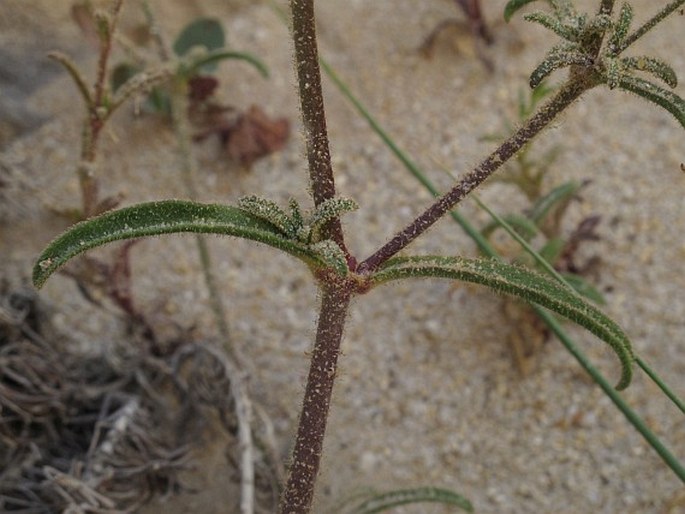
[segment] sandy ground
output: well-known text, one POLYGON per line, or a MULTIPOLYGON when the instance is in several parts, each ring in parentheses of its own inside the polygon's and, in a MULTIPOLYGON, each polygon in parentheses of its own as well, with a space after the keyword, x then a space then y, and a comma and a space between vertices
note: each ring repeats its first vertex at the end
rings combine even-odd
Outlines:
MULTIPOLYGON (((338 501, 366 486, 381 489, 427 485, 450 487, 471 499, 479 513, 685 513, 667 505, 684 492, 680 482, 556 341, 547 343, 536 356, 534 372, 521 378, 512 362, 506 341, 511 328, 502 318, 502 299, 480 289, 434 280, 383 287, 355 301, 345 339, 315 510, 324 514, 338 501)), ((602 214, 601 239, 587 250, 602 257, 598 283, 609 301, 605 309, 629 334, 639 352, 684 396, 685 272, 683 142, 683 131, 667 113, 625 94, 596 90, 575 105, 539 142, 541 149, 561 143, 566 150, 547 178, 552 185, 573 178, 593 181, 569 216, 569 226, 591 213, 602 214)), ((444 18, 461 16, 447 0, 318 0, 320 46, 323 53, 384 126, 443 189, 451 182, 439 166, 462 174, 492 147, 479 137, 499 130, 505 116, 511 116, 517 94, 552 40, 547 32, 517 19, 509 26, 499 22, 504 0, 484 1, 498 41, 488 52, 497 68, 491 76, 477 60, 468 36, 446 31, 429 61, 415 52, 424 37, 444 18)), ((93 59, 69 18, 67 0, 2 0, 0 7, 0 55, 25 85, 12 97, 25 113, 6 132, 0 170, 6 185, 0 209, 0 237, 3 274, 27 282, 36 253, 65 226, 47 210, 78 204, 78 189, 74 174, 82 113, 78 96, 68 78, 42 56, 47 49, 61 48, 92 69, 93 59)), ((288 454, 301 397, 317 303, 316 290, 303 266, 271 250, 241 241, 212 239, 211 246, 224 292, 235 342, 254 362, 252 390, 274 418, 283 456, 288 454)), ((244 108, 253 103, 292 121, 295 135, 286 150, 261 161, 248 173, 217 158, 218 150, 211 142, 197 147, 202 171, 196 179, 203 200, 232 202, 250 192, 285 203, 291 195, 306 203, 306 176, 287 30, 266 2, 202 0, 152 2, 163 26, 171 35, 196 15, 214 15, 224 22, 231 46, 258 54, 272 71, 268 81, 243 64, 226 63, 221 70, 223 99, 244 108)), ((429 204, 430 199, 328 82, 324 83, 339 194, 357 199, 362 209, 344 218, 351 249, 362 258, 429 204)), ((171 131, 150 118, 134 119, 128 110, 117 115, 101 145, 102 190, 126 193, 125 203, 183 196, 171 131)), ((147 241, 134 249, 137 300, 146 308, 170 314, 183 327, 195 326, 198 337, 214 337, 192 239, 176 236, 147 241)), ((54 307, 54 322, 87 348, 104 350, 121 332, 116 318, 88 307, 67 278, 56 276, 40 294, 54 307)), ((145 512, 227 512, 236 492, 226 487, 220 449, 213 445, 191 481, 198 492, 151 505, 145 512)), ((680 458, 685 460, 685 422, 643 374, 624 395, 680 458)), ((642 42, 639 53, 663 56, 684 76, 683 18, 675 16, 642 42)), ((410 251, 475 255, 474 245, 450 221, 443 221, 410 251)), ((614 356, 586 331, 568 327, 579 344, 611 379, 618 376, 614 356)), ((523 198, 506 185, 489 184, 480 195, 500 213, 525 206, 523 198)), ((652 0, 634 1, 639 20, 654 10, 652 0)), ((470 200, 461 209, 474 220, 486 220, 470 200)), ((451 512, 441 507, 421 507, 396 512, 451 512)), ((135 19, 139 12, 131 1, 125 19, 135 19)))

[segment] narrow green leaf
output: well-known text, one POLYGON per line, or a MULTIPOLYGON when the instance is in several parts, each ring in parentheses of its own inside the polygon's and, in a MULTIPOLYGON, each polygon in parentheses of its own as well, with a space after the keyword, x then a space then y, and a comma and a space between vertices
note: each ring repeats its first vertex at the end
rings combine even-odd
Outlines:
POLYGON ((342 249, 332 240, 328 239, 328 240, 319 241, 309 246, 309 249, 313 252, 328 266, 334 269, 337 274, 344 277, 348 274, 349 268, 346 256, 342 249))
POLYGON ((269 75, 269 71, 265 64, 256 57, 248 53, 228 50, 224 48, 214 49, 194 59, 184 70, 189 76, 203 69, 212 71, 216 64, 223 60, 233 59, 246 61, 258 70, 261 75, 266 79, 269 75))
POLYGON ((546 194, 537 199, 528 213, 528 217, 538 224, 542 223, 548 215, 569 202, 578 191, 581 186, 580 182, 573 180, 556 187, 546 194))
POLYGON ((678 81, 675 71, 666 63, 658 59, 641 55, 640 57, 627 57, 622 59, 622 63, 629 69, 633 69, 650 73, 660 79, 671 88, 677 87, 678 81))
POLYGON ((470 502, 463 496, 446 489, 434 487, 420 487, 422 488, 404 489, 382 493, 369 493, 369 498, 356 506, 350 511, 353 514, 372 514, 386 511, 398 506, 417 503, 437 503, 454 506, 466 512, 473 512, 473 508, 470 502))
POLYGON ((93 109, 96 107, 90 91, 80 71, 71 58, 67 55, 57 51, 53 51, 48 54, 48 57, 61 64, 71 76, 79 91, 86 105, 89 109, 93 109))
POLYGON ((372 281, 377 285, 388 281, 416 277, 429 277, 455 279, 484 285, 495 291, 512 295, 531 303, 536 303, 582 326, 607 343, 617 355, 621 363, 622 373, 616 389, 623 389, 629 385, 632 377, 632 366, 634 357, 630 341, 620 327, 603 313, 563 285, 531 270, 492 259, 469 259, 457 257, 417 256, 392 259, 372 276, 372 281))
POLYGON ((526 5, 537 0, 510 0, 506 5, 504 9, 504 18, 505 22, 509 22, 512 16, 519 10, 526 5))
POLYGON ((178 56, 184 56, 192 47, 199 46, 203 47, 211 51, 225 46, 225 36, 223 28, 221 24, 217 19, 211 18, 198 18, 186 26, 179 35, 173 45, 174 53, 178 56))
POLYGON ((531 88, 535 88, 548 76, 557 69, 573 65, 590 66, 592 62, 591 58, 585 54, 574 49, 575 44, 564 43, 553 48, 531 74, 529 83, 531 88))
POLYGON ((130 79, 134 76, 142 71, 140 67, 129 63, 120 63, 114 67, 110 75, 110 87, 112 92, 114 93, 130 79))
POLYGON ((260 197, 256 195, 251 195, 242 197, 238 200, 238 207, 263 220, 271 224, 281 232, 284 236, 293 238, 298 227, 294 227, 294 220, 274 201, 260 197))
POLYGON ((51 274, 73 257, 87 250, 118 240, 131 239, 146 236, 185 232, 206 233, 235 236, 260 242, 284 251, 302 260, 309 265, 326 265, 318 254, 305 245, 284 236, 270 223, 242 209, 226 205, 204 204, 187 201, 170 200, 166 201, 144 203, 110 212, 74 225, 50 244, 39 257, 33 271, 33 283, 40 288, 51 274))
POLYGON ((620 10, 619 15, 608 44, 609 48, 615 56, 621 44, 624 40, 628 32, 633 18, 633 10, 630 4, 626 3, 623 3, 620 10))
MULTIPOLYGON (((521 235, 524 239, 529 240, 537 234, 538 228, 535 223, 528 218, 528 217, 516 214, 508 214, 503 217, 509 225, 511 225, 516 232, 521 235)), ((486 237, 490 237, 491 235, 501 225, 495 220, 493 220, 484 227, 480 232, 486 237)))
POLYGON ((556 15, 561 19, 576 17, 577 15, 576 11, 573 5, 573 0, 548 0, 548 3, 552 6, 554 10, 556 15))
POLYGON ((564 248, 565 244, 564 240, 560 237, 555 237, 547 241, 539 251, 540 256, 546 261, 552 265, 557 261, 561 254, 564 248))
POLYGON ((325 224, 334 219, 347 212, 351 212, 358 209, 358 204, 353 200, 346 198, 337 197, 327 199, 318 205, 308 221, 311 228, 314 241, 317 241, 319 232, 325 224))
POLYGON ((533 221, 538 225, 552 212, 558 209, 570 200, 580 188, 581 184, 576 181, 570 181, 554 188, 550 192, 536 200, 527 215, 533 221))
POLYGON ((623 66, 622 61, 616 58, 609 58, 605 60, 605 69, 606 83, 609 89, 615 89, 619 84, 622 77, 626 74, 623 66))
POLYGON ((685 0, 674 0, 663 6, 656 14, 623 40, 616 53, 620 53, 631 45, 660 23, 667 17, 682 8, 685 4, 685 0))
POLYGON ((153 90, 159 91, 157 87, 168 81, 173 77, 174 71, 172 67, 168 65, 162 65, 157 67, 142 71, 134 74, 124 83, 118 87, 111 100, 110 111, 114 110, 124 103, 127 99, 136 94, 146 92, 151 94, 153 90))
POLYGON ((546 12, 540 11, 537 11, 524 15, 524 20, 537 23, 550 30, 551 30, 564 39, 573 42, 577 41, 580 33, 575 28, 565 24, 558 18, 546 12))
POLYGON ((624 76, 620 81, 618 87, 624 90, 640 96, 662 107, 672 114, 681 125, 685 128, 685 100, 674 93, 648 81, 637 77, 629 76, 624 76))

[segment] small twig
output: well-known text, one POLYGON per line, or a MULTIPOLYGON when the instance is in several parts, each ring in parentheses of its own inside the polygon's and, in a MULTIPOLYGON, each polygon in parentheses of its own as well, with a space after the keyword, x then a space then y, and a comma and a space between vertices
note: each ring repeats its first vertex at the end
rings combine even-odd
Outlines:
POLYGON ((628 36, 619 47, 616 52, 617 55, 626 49, 659 23, 668 16, 677 10, 681 6, 685 5, 685 0, 675 0, 667 5, 635 31, 628 36))
POLYGON ((571 80, 542 108, 473 170, 460 180, 458 184, 438 200, 381 248, 361 263, 357 269, 358 273, 370 273, 403 249, 440 219, 471 192, 479 186, 532 139, 555 119, 557 115, 572 103, 584 92, 595 85, 591 82, 579 78, 571 80))

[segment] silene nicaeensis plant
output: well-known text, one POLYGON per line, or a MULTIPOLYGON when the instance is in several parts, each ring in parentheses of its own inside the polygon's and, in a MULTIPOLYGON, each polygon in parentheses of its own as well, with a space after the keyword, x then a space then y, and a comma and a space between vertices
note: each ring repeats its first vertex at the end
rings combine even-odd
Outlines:
MULTIPOLYGON (((205 233, 244 238, 266 244, 300 259, 311 271, 320 291, 320 309, 309 371, 289 473, 281 494, 280 511, 286 513, 309 513, 312 504, 347 312, 352 299, 388 282, 433 277, 476 283, 529 302, 551 327, 556 319, 548 311, 581 325, 611 347, 621 363, 621 373, 614 390, 555 329, 555 333, 679 477, 685 481, 685 469, 615 392, 629 386, 637 362, 682 409, 683 407, 634 351, 623 329, 570 287, 548 264, 544 273, 500 260, 487 241, 479 243, 486 256, 478 259, 452 255, 413 255, 403 251, 446 214, 458 215, 451 210, 513 157, 587 91, 599 86, 630 92, 669 111, 685 129, 685 101, 670 90, 676 85, 676 73, 659 58, 626 54, 642 36, 685 5, 685 0, 653 3, 658 12, 641 25, 633 28, 633 10, 628 2, 617 6, 615 0, 599 0, 595 13, 578 13, 571 0, 510 0, 504 11, 506 21, 527 4, 541 4, 546 9, 526 14, 525 18, 553 31, 563 40, 551 49, 530 76, 530 87, 535 87, 556 70, 568 67, 568 77, 518 129, 468 173, 460 174, 454 186, 371 255, 360 257, 349 251, 340 217, 358 206, 353 200, 337 197, 329 149, 315 29, 314 0, 291 0, 290 6, 296 69, 306 143, 313 207, 304 208, 292 200, 287 207, 253 195, 242 199, 237 206, 174 200, 145 203, 111 211, 78 223, 50 244, 36 261, 33 278, 36 287, 42 286, 49 276, 73 257, 85 251, 113 241, 180 232, 205 233)), ((428 501, 446 501, 470 512, 471 504, 456 495, 419 489, 385 496, 387 506, 404 503, 422 495, 428 501)), ((399 157, 403 155, 323 60, 324 70, 399 157)), ((383 497, 367 501, 358 512, 377 512, 383 509, 383 497)), ((403 162, 419 178, 419 172, 406 157, 403 162)))

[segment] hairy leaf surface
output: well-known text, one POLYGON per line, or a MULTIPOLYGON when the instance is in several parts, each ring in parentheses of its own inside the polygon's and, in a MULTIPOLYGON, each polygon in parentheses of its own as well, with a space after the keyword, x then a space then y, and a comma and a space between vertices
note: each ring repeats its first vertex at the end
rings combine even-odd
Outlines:
POLYGON ((615 388, 622 389, 628 386, 632 377, 632 366, 634 357, 630 341, 619 326, 595 307, 566 287, 531 270, 492 259, 469 259, 458 257, 418 256, 392 259, 372 276, 372 281, 378 284, 394 280, 416 277, 429 277, 455 279, 484 285, 496 291, 518 297, 528 302, 538 304, 582 326, 610 345, 619 358, 622 368, 621 379, 615 388))
POLYGON ((216 204, 202 204, 190 201, 169 200, 140 204, 104 214, 76 224, 52 242, 40 256, 33 270, 33 283, 40 288, 51 274, 73 257, 87 250, 115 241, 154 235, 188 232, 199 233, 208 233, 234 236, 260 242, 284 251, 299 258, 310 265, 326 265, 325 260, 321 258, 314 249, 284 236, 279 228, 265 220, 236 207, 216 204))
POLYGON ((369 493, 369 498, 364 501, 351 510, 351 514, 372 514, 387 511, 395 507, 403 505, 419 503, 437 503, 455 506, 466 512, 473 512, 473 508, 470 502, 462 496, 449 490, 435 487, 420 487, 422 488, 405 489, 381 493, 369 493))
POLYGON ((504 18, 506 22, 509 22, 512 16, 519 10, 526 5, 537 0, 510 0, 505 7, 504 12, 504 18))
POLYGON ((681 125, 685 128, 685 101, 676 94, 646 80, 637 77, 629 76, 625 76, 621 78, 618 86, 619 88, 636 94, 662 107, 672 114, 681 125))

